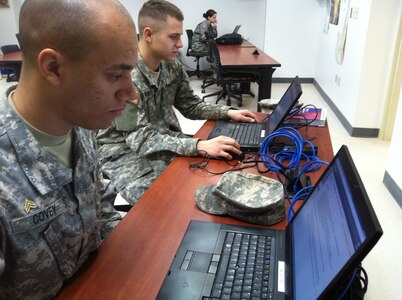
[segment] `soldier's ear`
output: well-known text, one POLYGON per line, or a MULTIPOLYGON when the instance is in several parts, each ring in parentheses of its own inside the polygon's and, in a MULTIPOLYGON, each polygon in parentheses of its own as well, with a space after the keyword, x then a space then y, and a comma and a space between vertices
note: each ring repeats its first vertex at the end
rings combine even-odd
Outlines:
POLYGON ((143 31, 143 36, 140 38, 143 39, 147 42, 150 43, 152 42, 153 34, 153 30, 149 27, 145 27, 143 31))
POLYGON ((38 65, 39 71, 43 78, 48 82, 53 85, 59 85, 61 80, 60 79, 60 69, 64 59, 62 55, 56 50, 50 48, 46 48, 41 51, 38 55, 37 61, 38 65))

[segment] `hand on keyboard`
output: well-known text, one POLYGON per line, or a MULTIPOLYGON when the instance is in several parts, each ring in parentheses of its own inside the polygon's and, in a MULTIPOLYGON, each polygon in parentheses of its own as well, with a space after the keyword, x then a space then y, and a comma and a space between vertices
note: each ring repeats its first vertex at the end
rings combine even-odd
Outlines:
POLYGON ((231 120, 241 122, 255 122, 256 120, 256 115, 253 113, 247 110, 237 110, 231 109, 228 111, 228 115, 231 120))

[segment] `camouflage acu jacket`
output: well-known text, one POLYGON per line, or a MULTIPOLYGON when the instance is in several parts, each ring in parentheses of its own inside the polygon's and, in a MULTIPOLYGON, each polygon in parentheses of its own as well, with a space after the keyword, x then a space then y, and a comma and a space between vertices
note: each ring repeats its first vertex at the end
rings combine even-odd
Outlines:
POLYGON ((85 260, 90 252, 96 249, 104 238, 118 222, 120 217, 111 204, 116 194, 107 189, 101 199, 101 184, 97 164, 96 144, 92 132, 78 128, 73 130, 74 136, 73 154, 74 158, 74 169, 65 168, 53 155, 46 152, 27 129, 24 123, 10 106, 7 100, 7 96, 3 95, 0 99, 0 299, 47 299, 55 297, 63 285, 76 271, 85 260))
POLYGON ((157 83, 139 54, 139 60, 137 66, 132 73, 133 81, 139 91, 139 99, 135 101, 127 101, 127 105, 123 115, 115 120, 111 128, 99 131, 97 137, 100 148, 102 170, 112 181, 122 196, 132 204, 136 203, 143 193, 165 168, 175 155, 189 156, 195 153, 198 140, 188 137, 182 133, 179 122, 173 109, 173 106, 189 119, 226 119, 230 107, 205 103, 193 91, 190 86, 188 77, 180 63, 176 61, 161 63, 159 80, 157 83))
POLYGON ((195 52, 203 52, 208 53, 208 40, 213 40, 218 37, 216 36, 218 35, 217 31, 217 27, 212 26, 207 20, 205 20, 197 25, 196 30, 195 28, 192 40, 192 50, 195 52))

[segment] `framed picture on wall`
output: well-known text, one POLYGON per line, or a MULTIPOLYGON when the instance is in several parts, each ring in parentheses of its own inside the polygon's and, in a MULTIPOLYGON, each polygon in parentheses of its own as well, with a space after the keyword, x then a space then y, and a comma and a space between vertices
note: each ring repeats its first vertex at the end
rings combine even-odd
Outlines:
POLYGON ((0 9, 3 8, 8 8, 10 7, 9 2, 9 0, 0 0, 0 9))
POLYGON ((339 18, 340 6, 340 0, 331 0, 330 2, 331 6, 330 11, 330 23, 334 25, 338 25, 339 18))

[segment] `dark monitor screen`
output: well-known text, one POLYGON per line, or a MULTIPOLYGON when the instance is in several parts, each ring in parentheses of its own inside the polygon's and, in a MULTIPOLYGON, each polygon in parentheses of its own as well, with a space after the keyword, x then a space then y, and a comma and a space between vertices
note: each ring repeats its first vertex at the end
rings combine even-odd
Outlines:
POLYGON ((279 127, 284 121, 287 116, 300 97, 302 93, 301 85, 300 84, 297 75, 282 97, 273 111, 270 115, 267 123, 266 132, 265 136, 267 136, 279 128, 279 127))

